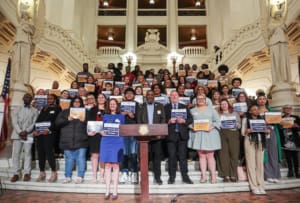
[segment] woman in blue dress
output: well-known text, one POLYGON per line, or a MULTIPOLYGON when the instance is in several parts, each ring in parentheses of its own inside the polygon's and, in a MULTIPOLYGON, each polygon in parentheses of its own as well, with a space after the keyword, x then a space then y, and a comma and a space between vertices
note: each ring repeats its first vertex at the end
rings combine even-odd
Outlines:
POLYGON ((104 136, 101 141, 100 154, 100 162, 104 162, 105 174, 106 189, 105 200, 109 199, 110 195, 110 188, 111 178, 113 181, 113 192, 112 199, 118 199, 117 192, 118 187, 119 167, 119 163, 123 161, 123 150, 124 142, 123 137, 119 136, 119 126, 112 127, 108 128, 107 125, 118 124, 124 124, 125 120, 124 115, 120 114, 120 110, 116 99, 109 99, 108 106, 105 113, 103 117, 104 130, 100 133, 104 136))

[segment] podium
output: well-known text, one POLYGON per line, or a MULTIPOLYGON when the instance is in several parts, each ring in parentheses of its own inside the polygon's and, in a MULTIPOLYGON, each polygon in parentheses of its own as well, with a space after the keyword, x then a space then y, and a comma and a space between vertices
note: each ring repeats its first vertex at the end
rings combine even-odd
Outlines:
POLYGON ((143 201, 148 199, 149 197, 149 188, 148 167, 148 142, 155 136, 164 136, 168 135, 168 125, 166 124, 126 124, 124 125, 120 125, 120 135, 123 136, 134 136, 139 141, 140 157, 140 164, 141 178, 140 182, 141 190, 141 196, 143 201))

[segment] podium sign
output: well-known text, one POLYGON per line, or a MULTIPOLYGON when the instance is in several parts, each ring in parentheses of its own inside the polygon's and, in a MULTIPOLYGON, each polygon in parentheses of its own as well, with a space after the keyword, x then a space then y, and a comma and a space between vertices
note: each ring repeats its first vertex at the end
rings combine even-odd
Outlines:
POLYGON ((166 124, 150 124, 152 125, 146 124, 123 124, 125 125, 120 125, 120 135, 123 136, 134 136, 139 141, 140 147, 139 146, 140 152, 140 161, 141 181, 140 179, 141 192, 142 200, 145 200, 149 198, 149 189, 148 168, 148 143, 154 135, 155 136, 164 136, 168 135, 168 125, 166 124))

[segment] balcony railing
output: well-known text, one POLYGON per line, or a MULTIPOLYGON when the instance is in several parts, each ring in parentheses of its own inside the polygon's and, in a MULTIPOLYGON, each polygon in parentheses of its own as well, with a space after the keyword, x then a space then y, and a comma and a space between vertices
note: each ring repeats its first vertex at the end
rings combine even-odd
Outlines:
POLYGON ((182 49, 184 56, 191 56, 189 57, 197 56, 206 55, 208 54, 208 50, 204 47, 199 47, 200 46, 196 47, 185 47, 182 49))

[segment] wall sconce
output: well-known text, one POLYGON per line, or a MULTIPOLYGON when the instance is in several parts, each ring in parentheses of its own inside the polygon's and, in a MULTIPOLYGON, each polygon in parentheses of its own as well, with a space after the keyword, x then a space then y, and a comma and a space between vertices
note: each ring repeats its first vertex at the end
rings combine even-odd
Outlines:
POLYGON ((136 56, 134 53, 130 52, 127 53, 122 57, 124 61, 126 60, 129 66, 133 63, 136 62, 137 57, 136 56))
POLYGON ((114 39, 114 34, 113 33, 109 33, 108 35, 108 39, 109 41, 113 41, 114 39))
POLYGON ((155 0, 149 0, 149 4, 153 5, 154 3, 155 5, 155 0))
POLYGON ((201 5, 201 1, 200 0, 196 0, 195 5, 196 7, 200 7, 201 5))
POLYGON ((176 55, 172 55, 170 58, 173 64, 176 64, 178 56, 176 55))
POLYGON ((109 4, 108 0, 104 0, 103 2, 103 6, 106 7, 110 6, 109 5, 109 4))
POLYGON ((131 63, 133 59, 133 56, 129 55, 126 56, 127 62, 128 64, 132 64, 131 63))

